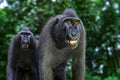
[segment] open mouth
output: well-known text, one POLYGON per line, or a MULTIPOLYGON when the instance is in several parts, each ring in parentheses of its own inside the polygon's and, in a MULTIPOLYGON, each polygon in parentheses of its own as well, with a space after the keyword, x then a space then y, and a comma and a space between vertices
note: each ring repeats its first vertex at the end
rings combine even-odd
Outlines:
POLYGON ((73 45, 77 43, 77 40, 67 40, 67 44, 68 43, 73 45))
POLYGON ((29 44, 22 44, 22 48, 28 48, 29 46, 29 44))

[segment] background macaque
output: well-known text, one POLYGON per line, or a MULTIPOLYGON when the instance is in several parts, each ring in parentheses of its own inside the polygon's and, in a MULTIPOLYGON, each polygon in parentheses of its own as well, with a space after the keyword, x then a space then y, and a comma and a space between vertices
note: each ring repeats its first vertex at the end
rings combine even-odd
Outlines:
POLYGON ((29 29, 28 27, 23 27, 21 30, 11 41, 8 52, 8 57, 7 72, 7 80, 25 80, 25 78, 28 78, 28 80, 38 80, 38 66, 37 66, 38 64, 36 50, 36 43, 34 37, 32 33, 29 29))

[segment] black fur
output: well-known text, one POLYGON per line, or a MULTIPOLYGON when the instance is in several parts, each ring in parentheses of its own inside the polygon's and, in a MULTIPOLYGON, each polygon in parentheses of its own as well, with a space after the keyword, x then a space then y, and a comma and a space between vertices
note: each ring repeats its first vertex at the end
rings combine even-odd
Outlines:
POLYGON ((9 44, 8 57, 7 72, 7 80, 26 80, 24 79, 28 78, 28 80, 38 80, 38 63, 37 59, 38 61, 37 57, 38 55, 36 53, 36 43, 34 37, 32 33, 29 29, 28 27, 23 27, 19 33, 12 39, 10 45, 9 44), (21 39, 22 41, 21 36, 22 33, 29 33, 30 35, 30 40, 29 47, 27 48, 23 48, 22 46, 21 39))
POLYGON ((37 52, 39 53, 39 69, 41 80, 66 80, 65 71, 65 67, 68 60, 69 59, 71 58, 73 62, 72 67, 72 73, 73 75, 72 80, 84 80, 85 70, 85 57, 86 39, 86 35, 84 27, 82 22, 77 15, 74 9, 66 9, 63 13, 54 17, 50 18, 51 19, 47 22, 40 35, 40 42, 38 46, 37 52), (66 20, 68 19, 75 21, 73 20, 79 20, 79 24, 74 26, 76 27, 74 29, 74 27, 68 24, 66 25, 65 19, 66 20), (74 32, 74 30, 78 32, 75 37, 73 36, 69 36, 69 34, 71 35, 72 30, 74 32), (69 41, 71 40, 75 40, 78 42, 74 44, 70 44, 69 41), (66 26, 69 27, 70 29, 67 28, 66 27, 66 26), (68 36, 70 37, 69 39, 67 38, 68 36), (71 28, 69 26, 73 27, 71 28), (68 31, 70 32, 67 32, 68 31))

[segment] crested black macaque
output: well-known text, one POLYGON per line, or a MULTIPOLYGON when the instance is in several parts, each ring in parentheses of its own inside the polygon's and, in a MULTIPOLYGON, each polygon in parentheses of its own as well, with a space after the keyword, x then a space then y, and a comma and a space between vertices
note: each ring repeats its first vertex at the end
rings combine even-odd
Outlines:
POLYGON ((77 15, 74 9, 66 9, 63 13, 54 17, 50 18, 51 19, 47 22, 40 35, 40 42, 38 48, 38 54, 40 55, 39 62, 39 69, 41 80, 66 80, 65 69, 66 64, 69 58, 70 59, 71 57, 72 61, 72 80, 84 80, 85 72, 85 60, 86 42, 86 33, 84 27, 84 26, 81 20, 77 15))
POLYGON ((32 32, 30 31, 28 27, 23 27, 19 33, 18 31, 18 33, 11 41, 10 46, 9 44, 8 57, 7 72, 7 80, 27 80, 25 79, 30 80, 38 80, 38 63, 37 59, 38 61, 37 57, 38 55, 36 53, 36 44, 35 39, 32 32))

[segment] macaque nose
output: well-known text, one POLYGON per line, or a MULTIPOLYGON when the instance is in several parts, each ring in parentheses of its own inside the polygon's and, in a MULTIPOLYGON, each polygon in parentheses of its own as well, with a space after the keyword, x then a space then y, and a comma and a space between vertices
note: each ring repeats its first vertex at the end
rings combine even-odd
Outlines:
POLYGON ((74 37, 77 35, 76 32, 72 32, 71 35, 74 37))
POLYGON ((26 43, 27 45, 28 41, 28 40, 25 39, 23 42, 24 43, 26 43))

